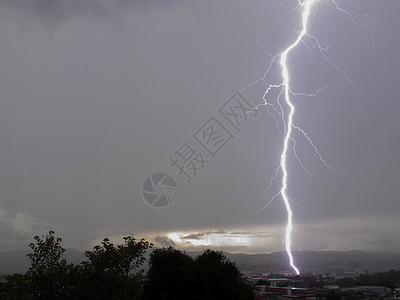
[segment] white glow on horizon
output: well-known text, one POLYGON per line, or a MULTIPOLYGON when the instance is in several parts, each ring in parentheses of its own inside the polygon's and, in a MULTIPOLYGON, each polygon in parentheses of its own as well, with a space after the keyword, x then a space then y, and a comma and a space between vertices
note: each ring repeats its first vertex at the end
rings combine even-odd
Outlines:
POLYGON ((212 233, 214 232, 207 233, 189 232, 185 233, 179 232, 174 232, 167 235, 169 239, 178 244, 194 246, 222 246, 226 245, 233 246, 248 246, 253 244, 253 239, 250 235, 233 233, 228 232, 224 233, 212 233))

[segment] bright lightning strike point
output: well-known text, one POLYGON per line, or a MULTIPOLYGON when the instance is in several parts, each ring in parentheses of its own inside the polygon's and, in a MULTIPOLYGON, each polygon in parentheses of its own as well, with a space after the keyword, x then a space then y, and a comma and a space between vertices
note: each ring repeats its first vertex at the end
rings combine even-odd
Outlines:
POLYGON ((287 193, 287 180, 288 174, 286 165, 289 140, 291 139, 291 135, 293 123, 293 116, 295 111, 295 107, 290 100, 290 78, 287 63, 287 58, 290 52, 300 43, 302 39, 307 33, 307 26, 310 14, 311 8, 318 0, 307 0, 303 2, 299 1, 299 5, 303 6, 304 8, 302 15, 302 29, 297 38, 288 48, 280 54, 280 64, 282 68, 282 74, 284 91, 285 101, 289 108, 289 112, 285 129, 285 135, 282 153, 281 154, 280 165, 283 173, 282 180, 282 186, 280 193, 284 201, 288 216, 285 237, 285 247, 290 261, 290 265, 298 276, 300 273, 294 262, 294 260, 291 251, 291 234, 293 226, 292 223, 292 215, 293 215, 287 193))

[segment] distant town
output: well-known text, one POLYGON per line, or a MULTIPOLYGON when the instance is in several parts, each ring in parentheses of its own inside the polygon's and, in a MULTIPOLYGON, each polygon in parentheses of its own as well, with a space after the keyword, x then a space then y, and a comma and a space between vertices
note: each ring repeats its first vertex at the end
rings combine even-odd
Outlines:
POLYGON ((400 299, 400 271, 392 271, 381 273, 376 273, 371 275, 354 272, 335 273, 325 274, 314 274, 295 276, 288 274, 253 274, 250 272, 246 272, 247 279, 254 287, 256 294, 256 299, 268 299, 272 300, 295 299, 326 299, 330 300, 349 299, 400 299))

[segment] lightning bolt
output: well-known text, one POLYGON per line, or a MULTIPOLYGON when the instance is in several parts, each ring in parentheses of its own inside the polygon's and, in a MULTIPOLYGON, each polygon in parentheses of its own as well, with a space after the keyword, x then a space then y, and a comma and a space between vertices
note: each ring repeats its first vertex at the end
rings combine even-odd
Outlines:
POLYGON ((287 159, 288 145, 291 138, 293 123, 293 117, 295 110, 295 108, 290 99, 290 79, 287 58, 290 52, 300 43, 302 39, 307 33, 307 26, 312 6, 316 3, 317 0, 307 0, 304 2, 299 1, 299 5, 303 6, 304 8, 302 15, 302 29, 297 38, 293 43, 280 54, 280 64, 282 68, 282 75, 285 101, 289 108, 289 113, 287 119, 283 148, 280 161, 280 167, 283 173, 282 180, 282 186, 280 193, 283 199, 287 212, 287 221, 285 237, 285 246, 289 259, 290 265, 298 276, 300 273, 298 269, 295 265, 291 250, 291 234, 293 226, 292 221, 292 212, 289 199, 287 193, 287 179, 288 175, 287 168, 287 159))
MULTIPOLYGON (((264 54, 272 59, 263 75, 258 73, 258 79, 241 89, 240 92, 244 91, 256 84, 261 83, 261 87, 256 96, 262 95, 262 102, 253 108, 256 109, 263 105, 266 110, 274 119, 277 127, 283 137, 283 146, 280 158, 280 163, 266 190, 266 198, 269 191, 273 186, 280 173, 282 173, 281 183, 279 192, 275 193, 264 207, 258 210, 257 214, 271 204, 273 200, 281 196, 284 202, 287 213, 287 221, 285 233, 285 247, 289 260, 291 266, 297 275, 300 273, 294 262, 291 250, 291 236, 293 228, 293 213, 290 205, 292 201, 288 195, 287 191, 288 185, 288 178, 287 161, 288 151, 292 150, 295 158, 302 169, 309 175, 323 183, 331 184, 333 180, 332 177, 332 172, 337 170, 333 168, 325 161, 312 140, 305 131, 294 123, 295 108, 290 98, 297 96, 303 96, 312 98, 327 90, 336 90, 347 86, 351 87, 355 101, 358 100, 357 92, 355 85, 346 73, 327 56, 327 51, 334 44, 323 47, 319 42, 317 38, 308 33, 307 29, 311 12, 314 7, 321 0, 298 0, 298 4, 272 25, 272 27, 284 17, 301 8, 301 19, 302 27, 295 41, 286 48, 283 52, 279 53, 274 56, 261 47, 261 43, 256 42, 256 52, 264 54), (326 63, 344 77, 345 83, 323 86, 310 93, 300 92, 293 92, 290 87, 290 73, 288 65, 288 57, 291 52, 301 44, 303 45, 310 51, 317 50, 326 63), (328 171, 330 178, 330 183, 321 179, 305 167, 296 151, 296 141, 291 132, 295 129, 309 144, 319 160, 328 171), (272 83, 268 82, 268 76, 277 62, 279 63, 281 72, 280 75, 283 80, 278 83, 272 83), (275 103, 268 101, 267 98, 273 90, 278 90, 278 94, 275 99, 275 103), (283 97, 284 104, 280 102, 283 97), (288 148, 291 143, 291 149, 288 148)), ((377 21, 367 14, 347 10, 339 6, 335 0, 325 0, 328 6, 345 15, 350 19, 351 23, 365 30, 370 37, 371 47, 374 52, 377 59, 383 62, 387 72, 387 63, 377 50, 370 26, 360 21, 364 18, 376 27, 380 29, 393 38, 400 41, 400 37, 384 26, 381 22, 377 21)), ((264 36, 268 30, 262 35, 264 36)))

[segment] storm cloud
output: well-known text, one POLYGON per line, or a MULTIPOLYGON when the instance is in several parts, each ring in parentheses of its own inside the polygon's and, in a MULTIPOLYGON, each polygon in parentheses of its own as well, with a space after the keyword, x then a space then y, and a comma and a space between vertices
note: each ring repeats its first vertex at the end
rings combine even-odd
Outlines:
MULTIPOLYGON (((221 115, 220 110, 235 93, 258 79, 268 67, 271 57, 283 49, 298 34, 299 15, 288 1, 238 1, 149 1, 65 0, 3 1, 0 19, 0 224, 0 247, 5 250, 24 248, 32 237, 52 229, 62 236, 68 247, 84 248, 101 238, 130 234, 146 237, 163 246, 180 244, 169 239, 169 234, 179 232, 199 241, 212 234, 242 235, 262 242, 244 246, 225 245, 225 250, 255 252, 281 250, 287 213, 278 196, 266 209, 260 211, 279 190, 279 176, 272 189, 266 195, 266 189, 279 164, 282 136, 274 117, 262 106, 237 128, 221 115), (154 208, 142 199, 141 189, 145 179, 156 172, 165 172, 173 177, 178 186, 176 196, 170 206, 154 208), (175 154, 187 141, 209 161, 189 182, 171 162, 175 154), (195 138, 203 125, 217 119, 231 135, 230 141, 213 156, 195 138)), ((333 66, 321 60, 321 55, 302 44, 290 58, 293 93, 311 93, 325 85, 333 86, 313 98, 296 96, 295 124, 306 130, 332 169, 329 174, 310 145, 298 131, 296 150, 305 168, 317 176, 309 176, 291 152, 289 160, 289 194, 293 202, 295 228, 293 245, 295 249, 400 251, 398 224, 400 205, 400 130, 398 91, 400 41, 389 32, 400 35, 399 1, 364 1, 337 1, 346 8, 368 14, 386 26, 387 31, 364 15, 357 17, 370 31, 353 23, 351 19, 323 1, 313 13, 309 29, 327 49, 326 54, 351 80, 355 88, 333 66)), ((254 106, 260 104, 265 85, 260 84, 241 92, 247 102, 254 106)), ((279 69, 275 68, 275 75, 267 80, 279 81, 279 69)))

